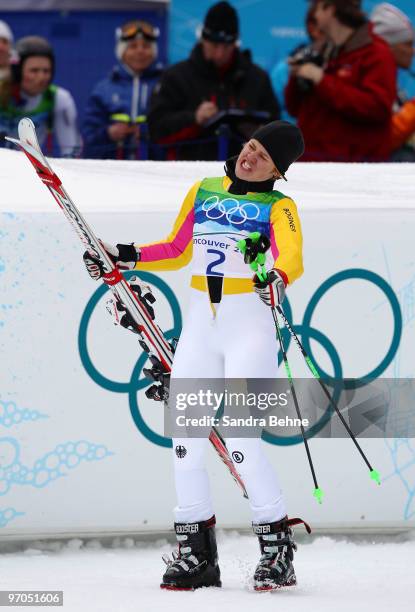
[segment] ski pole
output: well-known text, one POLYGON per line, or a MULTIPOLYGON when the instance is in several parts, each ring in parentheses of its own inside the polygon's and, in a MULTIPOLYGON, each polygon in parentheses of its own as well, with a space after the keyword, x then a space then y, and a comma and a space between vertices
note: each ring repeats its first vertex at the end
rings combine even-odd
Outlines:
MULTIPOLYGON (((270 246, 270 242, 267 236, 263 235, 258 232, 252 232, 245 240, 240 240, 237 244, 238 248, 244 256, 244 260, 257 275, 261 282, 267 281, 267 272, 265 268, 266 252, 270 246)), ((323 492, 318 484, 312 459, 302 420, 301 414, 290 368, 281 333, 277 316, 275 311, 272 307, 272 312, 276 329, 276 333, 279 343, 284 362, 285 368, 291 391, 297 415, 300 421, 300 428, 314 484, 314 496, 321 505, 322 502, 323 492)))
MULTIPOLYGON (((370 477, 373 480, 379 485, 381 484, 379 472, 373 468, 344 418, 339 409, 336 403, 331 396, 326 386, 323 382, 316 368, 290 324, 281 306, 276 306, 277 311, 281 316, 287 328, 305 359, 306 363, 313 375, 318 381, 323 391, 342 423, 368 468, 370 477)), ((249 251, 255 253, 255 248, 252 250, 252 244, 257 244, 262 240, 265 244, 268 240, 268 249, 269 247, 269 242, 268 238, 259 234, 259 231, 249 235, 248 239, 244 240, 238 242, 238 247, 244 255, 245 261, 249 262, 249 251)), ((265 270, 265 254, 259 260, 255 259, 250 264, 251 268, 256 272, 261 281, 266 280, 267 274, 265 270), (261 272, 261 276, 257 273, 261 272)))
POLYGON ((275 308, 281 316, 285 325, 301 352, 310 370, 319 383, 324 393, 340 419, 346 430, 356 447, 370 471, 370 478, 380 485, 380 475, 378 471, 373 468, 355 437, 349 426, 340 411, 336 403, 331 396, 326 386, 323 382, 318 372, 311 359, 305 350, 297 335, 288 321, 280 305, 277 305, 275 308))
POLYGON ((302 418, 294 385, 292 375, 284 345, 282 336, 275 308, 271 308, 273 316, 280 348, 282 354, 287 377, 289 381, 291 392, 297 415, 300 421, 300 425, 301 433, 305 448, 312 476, 314 484, 314 496, 321 505, 322 502, 323 492, 318 484, 312 459, 304 428, 302 422, 302 418))

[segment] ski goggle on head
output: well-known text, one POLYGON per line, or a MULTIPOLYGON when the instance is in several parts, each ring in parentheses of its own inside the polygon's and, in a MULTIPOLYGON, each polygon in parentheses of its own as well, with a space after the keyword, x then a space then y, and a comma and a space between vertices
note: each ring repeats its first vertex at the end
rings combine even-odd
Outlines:
POLYGON ((125 24, 116 30, 116 34, 117 40, 126 41, 130 41, 136 38, 141 36, 146 39, 153 42, 158 40, 160 32, 158 28, 153 26, 149 23, 144 21, 133 21, 125 24))

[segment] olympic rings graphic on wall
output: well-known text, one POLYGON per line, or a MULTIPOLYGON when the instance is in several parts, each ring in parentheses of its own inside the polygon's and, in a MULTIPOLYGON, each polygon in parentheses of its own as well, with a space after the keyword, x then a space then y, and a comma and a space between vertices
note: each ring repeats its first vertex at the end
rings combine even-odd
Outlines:
MULTIPOLYGON (((334 345, 327 336, 311 325, 312 317, 319 302, 326 293, 340 282, 353 279, 364 280, 377 286, 383 293, 391 308, 394 321, 392 339, 386 354, 374 369, 358 379, 342 382, 342 388, 355 388, 363 386, 383 373, 391 363, 399 347, 402 331, 402 315, 398 300, 391 286, 380 275, 365 269, 355 268, 341 271, 328 278, 313 294, 306 308, 302 324, 292 323, 292 311, 288 298, 284 302, 284 311, 294 330, 301 338, 305 349, 309 354, 321 377, 335 386, 335 381, 343 378, 343 370, 339 355, 334 345), (310 343, 311 338, 318 343, 326 350, 334 369, 331 377, 318 364, 313 355, 310 343)), ((163 436, 152 430, 145 422, 141 414, 137 396, 138 392, 152 383, 144 377, 140 379, 140 375, 147 360, 147 354, 143 351, 138 359, 128 382, 113 381, 99 372, 91 360, 87 345, 87 332, 90 319, 96 305, 108 289, 106 285, 101 285, 90 298, 81 319, 78 338, 78 345, 81 360, 86 371, 92 379, 103 388, 116 393, 124 393, 128 395, 130 411, 137 428, 146 439, 162 447, 172 447, 171 439, 163 436)), ((139 276, 141 280, 157 287, 166 297, 172 309, 173 317, 173 328, 165 333, 165 338, 170 339, 180 335, 182 324, 181 310, 175 294, 165 282, 155 275, 147 272, 130 271, 125 273, 127 279, 133 275, 139 276)), ((288 445, 300 443, 302 440, 301 436, 279 437, 264 431, 263 439, 271 444, 288 445)), ((307 432, 307 438, 314 436, 324 427, 331 418, 332 410, 328 407, 320 418, 307 432)), ((283 327, 282 332, 287 352, 292 339, 287 329, 283 327)), ((281 354, 278 354, 278 363, 282 360, 281 354)))
POLYGON ((251 202, 247 202, 242 204, 237 200, 233 198, 225 198, 220 201, 218 196, 214 195, 205 200, 202 205, 202 210, 206 213, 206 217, 211 220, 218 220, 225 216, 228 222, 234 225, 240 225, 247 221, 252 221, 257 219, 260 213, 259 207, 255 204, 251 202), (235 205, 227 210, 224 204, 226 201, 235 205))
MULTIPOLYGON (((357 380, 345 382, 345 389, 361 387, 368 383, 369 381, 379 377, 386 369, 392 361, 398 349, 402 332, 402 315, 399 303, 395 293, 392 288, 382 277, 375 273, 368 270, 355 268, 338 272, 325 281, 316 291, 313 295, 305 311, 303 321, 303 325, 305 329, 311 329, 311 319, 314 313, 316 307, 320 300, 327 291, 337 284, 346 280, 357 279, 364 280, 373 284, 379 288, 384 294, 392 310, 394 325, 392 338, 390 346, 386 354, 377 367, 357 380)), ((315 362, 308 336, 306 333, 303 337, 303 344, 311 359, 315 362)), ((330 376, 324 372, 323 368, 318 368, 322 378, 330 379, 330 376)))

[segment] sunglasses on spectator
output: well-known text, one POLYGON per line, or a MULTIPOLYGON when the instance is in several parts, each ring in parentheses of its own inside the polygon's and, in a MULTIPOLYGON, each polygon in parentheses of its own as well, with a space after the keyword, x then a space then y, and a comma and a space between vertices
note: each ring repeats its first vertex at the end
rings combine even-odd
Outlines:
POLYGON ((117 29, 117 38, 122 41, 128 41, 133 39, 140 35, 148 40, 152 41, 156 41, 159 36, 159 29, 144 21, 133 21, 135 22, 130 22, 117 29))

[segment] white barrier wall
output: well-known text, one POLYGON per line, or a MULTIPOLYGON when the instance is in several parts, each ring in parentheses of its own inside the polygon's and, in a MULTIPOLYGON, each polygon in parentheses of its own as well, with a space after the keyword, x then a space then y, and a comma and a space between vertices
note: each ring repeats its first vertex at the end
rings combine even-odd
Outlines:
MULTIPOLYGON (((162 410, 137 389, 142 366, 141 353, 134 335, 113 326, 105 309, 101 286, 90 280, 82 265, 80 241, 22 154, 1 150, 0 307, 1 376, 0 397, 0 536, 164 529, 171 526, 174 495, 169 448, 164 448, 162 410)), ((297 201, 303 226, 305 274, 288 292, 295 325, 300 325, 316 291, 319 298, 310 324, 332 342, 341 361, 343 377, 362 376, 374 370, 382 376, 413 377, 415 259, 413 253, 415 194, 412 165, 362 165, 298 164, 288 172, 289 181, 280 188, 297 201), (390 348, 399 313, 393 311, 383 281, 398 299, 403 317, 403 330, 383 369, 381 365, 390 348), (338 274, 331 282, 324 294, 325 281, 338 274)), ((320 526, 363 525, 410 525, 415 521, 415 443, 409 438, 362 440, 362 444, 382 477, 382 487, 375 486, 350 440, 312 440, 310 444, 325 500, 320 507, 311 496, 313 488, 303 445, 279 446, 267 444, 267 451, 282 481, 290 512, 320 526)), ((94 162, 59 160, 52 163, 68 190, 100 237, 112 242, 146 242, 163 238, 168 232, 188 187, 199 177, 222 174, 222 163, 94 162)), ((247 526, 250 520, 249 507, 211 450, 208 459, 218 522, 221 526, 247 526)), ((190 271, 186 269, 152 278, 156 285, 158 321, 164 329, 180 328, 181 311, 185 311, 190 271)), ((311 347, 320 366, 333 374, 331 351, 311 339, 311 347)), ((296 376, 305 376, 304 366, 293 347, 288 351, 296 376)))

